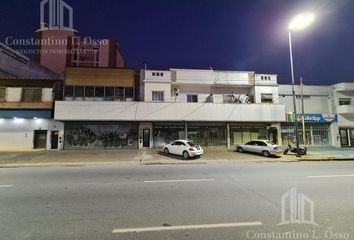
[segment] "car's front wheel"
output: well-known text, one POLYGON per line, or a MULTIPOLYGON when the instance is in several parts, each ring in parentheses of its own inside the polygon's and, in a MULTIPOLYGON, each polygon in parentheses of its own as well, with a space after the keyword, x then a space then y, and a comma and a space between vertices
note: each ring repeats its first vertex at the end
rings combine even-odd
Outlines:
POLYGON ((237 150, 238 152, 243 153, 244 151, 245 150, 241 147, 238 147, 237 150))
POLYGON ((189 157, 189 155, 187 151, 184 151, 183 154, 184 159, 188 159, 189 157))
POLYGON ((264 157, 269 157, 270 155, 271 154, 267 151, 263 151, 262 154, 264 157))
POLYGON ((165 154, 169 154, 169 152, 168 148, 164 148, 164 152, 165 154))

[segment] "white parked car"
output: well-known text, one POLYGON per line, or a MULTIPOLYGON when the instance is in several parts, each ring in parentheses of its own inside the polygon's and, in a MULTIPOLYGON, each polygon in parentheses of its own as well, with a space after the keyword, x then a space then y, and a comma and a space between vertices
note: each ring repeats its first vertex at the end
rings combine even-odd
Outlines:
POLYGON ((235 150, 242 153, 243 152, 250 152, 259 153, 266 157, 268 157, 272 155, 280 155, 282 152, 282 147, 279 145, 273 145, 270 141, 266 140, 253 140, 243 144, 238 144, 235 146, 235 150))
POLYGON ((203 154, 204 152, 201 146, 197 145, 191 141, 187 140, 177 140, 173 142, 164 146, 163 149, 164 153, 167 154, 171 154, 180 155, 187 159, 191 157, 199 156, 203 154))

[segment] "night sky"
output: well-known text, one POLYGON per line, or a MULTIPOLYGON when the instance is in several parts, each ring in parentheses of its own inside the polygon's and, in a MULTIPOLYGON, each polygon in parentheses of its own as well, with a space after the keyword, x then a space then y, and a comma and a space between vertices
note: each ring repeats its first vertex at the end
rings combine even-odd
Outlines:
MULTIPOLYGON (((143 62, 148 60, 150 69, 187 68, 212 68, 216 70, 249 70, 261 73, 277 73, 279 83, 291 83, 287 25, 293 16, 302 11, 314 11, 317 16, 315 23, 303 31, 293 33, 293 47, 296 78, 303 77, 306 84, 323 84, 354 81, 354 0, 319 0, 315 1, 281 0, 131 0, 122 1, 118 0, 64 0, 74 8, 74 27, 80 36, 90 36, 96 38, 112 38, 118 40, 128 67, 138 69, 143 67, 143 62)), ((9 36, 16 38, 31 38, 39 27, 40 18, 39 7, 40 0, 0 0, 0 42, 9 36)))

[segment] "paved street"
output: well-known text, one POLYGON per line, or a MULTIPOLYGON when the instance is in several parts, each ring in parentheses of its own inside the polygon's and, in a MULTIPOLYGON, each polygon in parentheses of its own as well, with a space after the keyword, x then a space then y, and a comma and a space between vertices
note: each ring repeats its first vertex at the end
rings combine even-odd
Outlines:
MULTIPOLYGON (((172 239, 354 239, 354 162, 272 162, 268 163, 254 162, 198 164, 150 165, 113 165, 62 167, 0 168, 0 231, 2 240, 81 239, 172 239), (298 201, 290 195, 285 195, 285 217, 282 222, 282 196, 293 187, 297 188, 298 195, 305 194, 313 204, 313 209, 310 204, 305 208, 306 217, 296 216, 303 223, 279 224, 290 219, 289 214, 289 200, 298 201), (310 220, 311 224, 304 224, 304 218, 310 220), (314 219, 309 218, 311 210, 314 214, 314 219)), ((298 203, 299 210, 303 204, 298 203)))

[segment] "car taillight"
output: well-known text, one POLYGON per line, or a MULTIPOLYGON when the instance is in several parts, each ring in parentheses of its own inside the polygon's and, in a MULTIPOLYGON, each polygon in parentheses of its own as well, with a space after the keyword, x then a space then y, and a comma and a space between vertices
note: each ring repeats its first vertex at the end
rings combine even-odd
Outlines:
POLYGON ((195 151, 195 149, 193 148, 189 148, 190 151, 195 151))

